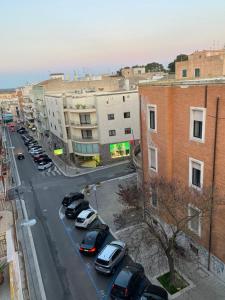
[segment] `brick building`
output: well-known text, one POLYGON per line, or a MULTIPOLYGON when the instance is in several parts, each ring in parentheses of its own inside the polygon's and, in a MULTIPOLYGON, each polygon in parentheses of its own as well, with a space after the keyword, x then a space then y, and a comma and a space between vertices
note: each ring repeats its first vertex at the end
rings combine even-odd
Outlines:
POLYGON ((198 79, 205 78, 218 77, 225 76, 225 49, 220 50, 209 50, 197 51, 189 55, 188 54, 188 59, 184 61, 176 62, 175 69, 175 78, 179 80, 190 79, 198 79))
MULTIPOLYGON (((212 187, 214 174, 215 189, 219 191, 220 195, 224 194, 225 188, 225 79, 217 80, 216 80, 158 82, 148 84, 144 84, 139 87, 139 91, 141 104, 141 139, 143 174, 144 182, 148 183, 154 175, 164 176, 169 181, 175 178, 180 180, 187 185, 200 191, 204 188, 212 187)), ((200 260, 206 267, 208 262, 209 248, 211 255, 210 269, 225 281, 225 236, 224 232, 225 226, 225 207, 220 208, 214 207, 211 222, 212 220, 211 243, 210 236, 209 224, 201 223, 199 219, 195 224, 189 223, 189 228, 193 233, 194 239, 199 250, 200 260)), ((151 199, 146 199, 146 207, 153 204, 151 199)), ((191 212, 187 210, 187 215, 191 212)))

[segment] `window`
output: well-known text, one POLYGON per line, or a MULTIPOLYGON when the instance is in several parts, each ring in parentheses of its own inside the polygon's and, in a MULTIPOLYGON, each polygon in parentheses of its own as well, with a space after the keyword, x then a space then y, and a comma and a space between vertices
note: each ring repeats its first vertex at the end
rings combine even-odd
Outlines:
POLYGON ((55 128, 56 131, 56 125, 54 126, 55 128))
POLYGON ((82 138, 85 139, 91 139, 92 137, 92 130, 81 130, 82 138))
POLYGON ((189 229, 194 232, 200 236, 201 234, 201 223, 200 219, 201 217, 201 213, 199 209, 194 207, 189 204, 188 209, 188 215, 189 219, 188 226, 189 229))
POLYGON ((191 107, 190 114, 190 139, 196 141, 200 142, 204 142, 205 136, 205 121, 206 109, 204 108, 199 108, 191 107))
POLYGON ((53 117, 54 116, 54 112, 52 112, 53 117))
POLYGON ((131 128, 125 128, 125 134, 131 134, 131 128))
POLYGON ((123 96, 123 102, 125 102, 125 96, 123 96))
POLYGON ((51 122, 51 126, 52 128, 52 124, 51 122))
POLYGON ((130 112, 124 112, 124 118, 130 118, 130 112))
POLYGON ((148 108, 148 128, 152 131, 156 131, 156 105, 149 105, 148 108))
POLYGON ((91 114, 80 114, 80 124, 91 124, 90 115, 91 114))
POLYGON ((114 114, 108 114, 108 120, 114 120, 114 114))
POLYGON ((200 77, 200 70, 201 69, 197 68, 195 70, 195 77, 200 77))
POLYGON ((157 164, 157 148, 151 147, 149 149, 149 168, 154 171, 157 172, 158 167, 157 164))
POLYGON ((202 188, 203 184, 203 167, 204 163, 200 161, 190 158, 189 159, 189 185, 195 188, 200 189, 202 188))
POLYGON ((109 130, 109 136, 116 136, 116 130, 109 130))
POLYGON ((152 206, 157 207, 158 202, 157 199, 157 193, 156 189, 152 189, 151 192, 151 202, 152 206))
POLYGON ((182 77, 187 77, 187 71, 188 70, 184 69, 182 71, 182 77))

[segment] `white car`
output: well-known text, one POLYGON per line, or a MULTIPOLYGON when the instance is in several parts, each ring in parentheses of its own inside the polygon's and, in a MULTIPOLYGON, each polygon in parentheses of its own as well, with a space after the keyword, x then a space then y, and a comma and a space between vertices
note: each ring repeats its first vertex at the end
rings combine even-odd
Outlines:
POLYGON ((86 209, 88 210, 83 210, 78 216, 75 222, 75 226, 77 227, 86 228, 97 218, 97 212, 95 210, 91 209, 86 209))
POLYGON ((44 160, 42 163, 41 161, 38 165, 38 170, 44 170, 50 168, 53 164, 51 161, 46 163, 44 160))
POLYGON ((36 147, 32 148, 29 150, 30 155, 31 154, 32 154, 41 150, 43 150, 41 146, 36 147))

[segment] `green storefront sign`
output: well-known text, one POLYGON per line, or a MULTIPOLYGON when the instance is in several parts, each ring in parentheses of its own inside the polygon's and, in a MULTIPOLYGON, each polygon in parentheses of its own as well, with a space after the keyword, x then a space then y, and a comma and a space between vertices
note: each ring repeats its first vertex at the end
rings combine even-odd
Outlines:
POLYGON ((128 142, 117 143, 113 144, 110 144, 110 153, 112 158, 116 158, 128 156, 130 155, 130 142, 126 141, 128 142))

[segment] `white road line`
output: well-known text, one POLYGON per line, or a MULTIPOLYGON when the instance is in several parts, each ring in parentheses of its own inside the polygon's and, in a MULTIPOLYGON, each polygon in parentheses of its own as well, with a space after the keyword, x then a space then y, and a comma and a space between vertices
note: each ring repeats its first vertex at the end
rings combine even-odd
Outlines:
POLYGON ((65 215, 63 211, 63 206, 61 206, 59 210, 59 215, 60 219, 64 219, 65 217, 65 215))
POLYGON ((56 175, 55 171, 53 171, 50 173, 54 176, 56 176, 56 175))
MULTIPOLYGON (((35 268, 37 273, 38 282, 41 295, 42 299, 41 297, 42 300, 47 300, 45 292, 42 278, 38 262, 36 250, 34 244, 33 238, 30 226, 27 226, 28 235, 30 240, 31 247, 34 261, 35 268)), ((25 204, 25 201, 21 199, 21 201, 23 212, 25 219, 25 220, 29 221, 28 216, 25 204)))
POLYGON ((54 171, 60 175, 61 175, 61 173, 58 169, 54 171))

